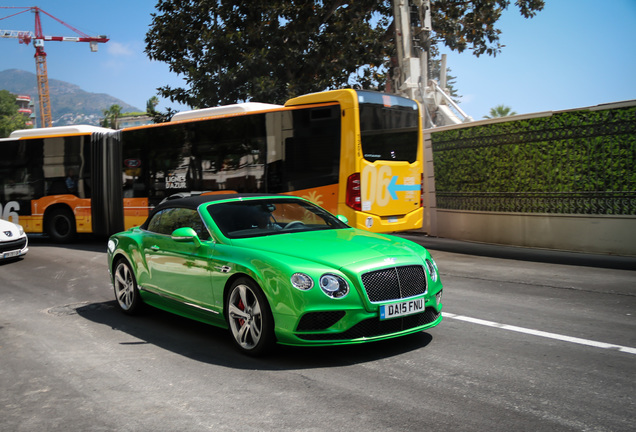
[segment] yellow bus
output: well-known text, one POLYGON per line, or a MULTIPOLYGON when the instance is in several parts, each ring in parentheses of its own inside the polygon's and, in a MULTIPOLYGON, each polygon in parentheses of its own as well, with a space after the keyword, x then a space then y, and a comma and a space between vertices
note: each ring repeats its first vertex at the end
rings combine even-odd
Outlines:
POLYGON ((305 197, 334 213, 344 215, 352 226, 378 232, 404 231, 421 227, 423 215, 422 203, 423 173, 422 136, 419 105, 410 99, 374 92, 347 89, 323 92, 297 97, 280 106, 253 102, 177 113, 169 123, 128 128, 118 131, 87 126, 76 126, 18 131, 0 142, 4 156, 0 164, 0 217, 21 223, 28 233, 46 233, 57 241, 69 241, 77 233, 109 234, 143 223, 150 210, 169 196, 220 191, 281 193, 305 197))

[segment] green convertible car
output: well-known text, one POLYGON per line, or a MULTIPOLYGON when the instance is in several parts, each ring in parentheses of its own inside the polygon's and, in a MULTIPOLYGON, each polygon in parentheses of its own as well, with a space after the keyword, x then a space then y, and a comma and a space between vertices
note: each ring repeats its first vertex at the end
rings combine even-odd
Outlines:
POLYGON ((442 321, 442 286, 436 264, 427 250, 418 244, 393 236, 376 234, 349 227, 343 217, 338 217, 302 198, 277 195, 233 194, 229 195, 202 195, 168 200, 156 207, 144 225, 111 236, 108 243, 108 263, 117 303, 123 312, 134 315, 144 303, 190 318, 229 329, 236 345, 242 352, 253 355, 261 354, 276 343, 291 345, 338 345, 381 340, 421 331, 437 325, 442 321))

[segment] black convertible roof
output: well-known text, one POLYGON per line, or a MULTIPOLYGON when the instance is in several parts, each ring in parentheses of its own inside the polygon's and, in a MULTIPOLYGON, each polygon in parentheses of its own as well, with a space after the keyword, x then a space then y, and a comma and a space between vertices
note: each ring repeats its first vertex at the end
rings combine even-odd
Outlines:
POLYGON ((230 193, 226 194, 194 195, 186 197, 182 197, 168 198, 161 203, 154 209, 153 213, 162 209, 170 207, 176 207, 196 209, 202 204, 210 202, 213 202, 230 199, 245 198, 256 198, 260 197, 265 198, 288 198, 289 196, 285 195, 250 193, 230 193))
POLYGON ((256 198, 260 197, 265 198, 298 198, 293 196, 271 194, 253 193, 229 193, 227 194, 215 194, 205 195, 199 194, 183 197, 176 195, 167 198, 151 211, 150 215, 142 225, 142 228, 147 229, 148 224, 153 215, 166 208, 172 208, 177 207, 182 208, 197 209, 201 204, 229 199, 246 198, 256 198))

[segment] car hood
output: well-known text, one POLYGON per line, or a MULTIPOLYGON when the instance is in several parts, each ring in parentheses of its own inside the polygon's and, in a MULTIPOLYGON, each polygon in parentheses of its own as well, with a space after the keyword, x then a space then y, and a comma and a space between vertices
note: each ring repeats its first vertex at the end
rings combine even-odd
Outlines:
POLYGON ((15 240, 23 236, 20 232, 19 226, 11 222, 1 219, 0 220, 0 240, 3 241, 11 240, 15 240))
POLYGON ((246 239, 234 240, 232 244, 260 251, 285 255, 323 264, 338 269, 350 266, 356 263, 370 262, 385 262, 390 263, 403 261, 406 256, 408 261, 413 261, 414 256, 420 256, 422 251, 415 250, 418 246, 407 240, 391 236, 381 235, 351 228, 352 229, 340 229, 289 233, 246 239))

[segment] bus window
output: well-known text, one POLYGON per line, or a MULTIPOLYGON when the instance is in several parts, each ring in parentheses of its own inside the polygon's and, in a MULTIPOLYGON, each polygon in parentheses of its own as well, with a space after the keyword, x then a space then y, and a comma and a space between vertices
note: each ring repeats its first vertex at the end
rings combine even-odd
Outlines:
POLYGON ((264 115, 253 115, 194 122, 163 125, 159 127, 137 129, 123 132, 123 173, 124 197, 147 197, 151 206, 155 206, 166 197, 179 192, 215 190, 233 190, 239 192, 261 192, 264 186, 265 132, 264 115))
POLYGON ((369 92, 358 92, 360 103, 360 122, 363 157, 370 162, 374 162, 378 160, 415 162, 418 156, 419 122, 419 111, 416 103, 407 99, 369 92))
POLYGON ((284 179, 285 192, 313 188, 338 183, 340 160, 340 112, 339 105, 315 108, 293 110, 293 137, 286 138, 285 143, 284 179))

